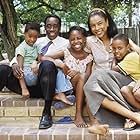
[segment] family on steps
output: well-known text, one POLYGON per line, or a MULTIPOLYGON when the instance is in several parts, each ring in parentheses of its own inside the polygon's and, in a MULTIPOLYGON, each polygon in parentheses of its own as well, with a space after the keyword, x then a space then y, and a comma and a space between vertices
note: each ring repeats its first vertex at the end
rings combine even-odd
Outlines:
POLYGON ((15 57, 11 62, 11 66, 5 65, 0 65, 0 91, 5 87, 14 92, 21 95, 25 98, 42 98, 46 101, 44 107, 39 125, 39 129, 45 129, 49 128, 53 125, 51 113, 51 107, 53 100, 57 100, 60 104, 55 103, 55 107, 61 108, 61 105, 65 105, 72 106, 74 103, 74 99, 70 100, 69 96, 75 97, 76 103, 76 110, 74 122, 77 127, 88 127, 89 132, 105 135, 107 134, 109 127, 123 127, 124 130, 134 130, 140 123, 140 115, 139 111, 140 107, 140 58, 140 48, 129 38, 123 34, 118 34, 116 25, 108 12, 99 8, 95 8, 89 13, 88 20, 88 24, 90 35, 88 35, 85 29, 79 26, 72 26, 69 31, 68 35, 68 39, 59 36, 61 25, 61 19, 55 15, 47 15, 44 22, 45 23, 46 35, 45 37, 39 37, 40 31, 40 24, 33 22, 26 25, 24 33, 25 37, 23 42, 15 49, 15 57), (85 103, 90 122, 89 124, 84 119, 82 113, 85 103))

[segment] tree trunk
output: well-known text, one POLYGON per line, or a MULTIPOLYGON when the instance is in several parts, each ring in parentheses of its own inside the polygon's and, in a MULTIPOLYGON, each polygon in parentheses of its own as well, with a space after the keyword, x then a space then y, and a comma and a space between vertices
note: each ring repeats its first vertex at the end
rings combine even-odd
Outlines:
POLYGON ((16 13, 14 8, 13 1, 11 0, 1 0, 0 2, 1 10, 2 8, 3 20, 2 25, 0 25, 0 28, 1 36, 3 40, 4 45, 4 49, 5 49, 8 55, 9 60, 11 60, 14 56, 15 47, 17 47, 17 37, 16 30, 17 26, 16 17, 16 13))

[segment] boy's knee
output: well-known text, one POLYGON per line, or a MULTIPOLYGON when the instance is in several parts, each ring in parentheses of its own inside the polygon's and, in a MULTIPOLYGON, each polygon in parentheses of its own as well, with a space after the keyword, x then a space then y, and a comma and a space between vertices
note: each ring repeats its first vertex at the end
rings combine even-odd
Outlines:
POLYGON ((140 102, 140 89, 138 89, 134 94, 135 99, 140 102))
POLYGON ((121 91, 122 95, 126 97, 127 96, 129 92, 129 88, 127 86, 123 86, 120 91, 121 91))

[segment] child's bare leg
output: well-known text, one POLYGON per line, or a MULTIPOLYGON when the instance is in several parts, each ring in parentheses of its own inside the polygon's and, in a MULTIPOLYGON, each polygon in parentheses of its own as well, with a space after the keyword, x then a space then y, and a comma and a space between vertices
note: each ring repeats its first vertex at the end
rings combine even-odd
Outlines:
POLYGON ((130 104, 138 109, 140 109, 140 102, 139 102, 135 99, 138 98, 139 97, 140 99, 139 95, 140 97, 139 93, 140 95, 140 90, 138 91, 135 92, 137 93, 132 93, 132 88, 133 87, 125 86, 121 88, 121 92, 123 96, 128 102, 130 104), (136 97, 136 98, 134 97, 135 95, 136 97))
POLYGON ((83 75, 83 77, 80 75, 76 75, 73 79, 72 77, 72 81, 71 79, 73 86, 74 84, 75 89, 76 99, 76 111, 75 118, 74 122, 77 127, 88 127, 88 126, 85 122, 82 115, 83 107, 84 95, 83 90, 84 82, 85 80, 83 75))
POLYGON ((22 91, 22 96, 25 97, 29 97, 29 95, 30 95, 24 80, 24 78, 20 78, 22 79, 19 79, 19 81, 22 91))
POLYGON ((140 114, 136 112, 134 112, 130 110, 129 110, 117 102, 115 101, 109 100, 108 98, 104 98, 103 103, 102 101, 102 106, 105 107, 105 108, 117 113, 121 115, 134 121, 138 124, 140 124, 140 114))
POLYGON ((54 100, 59 100, 69 105, 73 105, 73 103, 69 101, 64 93, 57 93, 56 95, 55 93, 54 100))

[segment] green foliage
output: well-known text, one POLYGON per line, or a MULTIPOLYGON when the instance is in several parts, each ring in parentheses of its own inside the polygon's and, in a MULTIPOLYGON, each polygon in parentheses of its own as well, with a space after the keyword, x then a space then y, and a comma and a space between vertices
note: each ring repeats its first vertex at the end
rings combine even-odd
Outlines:
POLYGON ((2 24, 3 16, 1 12, 0 13, 0 24, 2 24))
MULTIPOLYGON (((101 1, 97 0, 13 0, 14 2, 17 13, 18 21, 19 25, 20 23, 24 24, 29 21, 32 21, 43 22, 46 15, 46 14, 50 13, 54 13, 60 16, 62 20, 63 21, 64 21, 67 26, 71 26, 70 23, 73 22, 75 23, 73 24, 83 24, 87 25, 87 17, 90 11, 95 7, 103 8, 109 12, 118 24, 119 25, 126 25, 126 18, 128 18, 128 14, 131 12, 132 12, 132 0, 105 0, 101 1), (117 16, 120 15, 122 16, 117 16)), ((139 1, 133 1, 134 5, 133 6, 136 7, 136 6, 139 1)))
POLYGON ((75 25, 81 25, 85 27, 87 27, 87 18, 89 13, 93 8, 98 7, 107 10, 112 16, 115 20, 117 24, 117 25, 121 25, 125 26, 128 25, 128 17, 130 22, 132 17, 133 7, 138 7, 139 1, 139 0, 127 0, 74 0, 4 0, 2 1, 0 0, 0 25, 2 24, 3 33, 5 33, 5 42, 9 42, 10 46, 5 45, 6 50, 8 50, 10 55, 11 53, 15 51, 11 51, 13 48, 14 50, 17 45, 16 40, 17 40, 17 36, 15 35, 15 31, 17 31, 18 36, 22 36, 22 30, 21 32, 22 25, 28 22, 35 21, 40 23, 44 22, 44 19, 48 13, 52 13, 56 14, 60 16, 63 22, 62 23, 64 28, 62 29, 63 33, 68 31, 70 26, 75 25), (6 8, 6 4, 2 5, 5 1, 10 8, 6 8), (12 25, 7 23, 10 21, 14 21, 12 25), (10 10, 9 15, 8 14, 8 10, 10 10), (8 18, 6 20, 6 16, 7 14, 8 18), (13 5, 14 3, 14 7, 13 9, 13 5), (12 27, 14 28, 9 28, 12 27), (15 30, 10 30, 13 29, 15 30), (6 34, 9 33, 8 35, 6 34))
POLYGON ((31 0, 21 0, 19 1, 20 3, 14 8, 16 8, 18 20, 20 24, 21 23, 24 24, 30 21, 35 21, 39 22, 43 20, 46 13, 47 12, 49 11, 43 7, 38 1, 34 0, 30 1, 31 0))
POLYGON ((74 21, 78 23, 86 23, 88 13, 92 8, 97 7, 105 9, 113 14, 114 14, 117 7, 121 7, 121 5, 125 6, 125 8, 128 7, 126 8, 130 7, 130 0, 106 0, 102 1, 96 0, 15 0, 16 2, 15 1, 16 10, 20 20, 24 23, 25 22, 29 20, 31 21, 34 20, 39 21, 43 21, 44 18, 47 13, 56 13, 58 14, 67 21, 70 22, 70 21, 74 21))
POLYGON ((128 23, 127 24, 128 15, 125 14, 128 13, 129 9, 128 11, 129 7, 124 4, 123 3, 123 7, 122 5, 118 5, 115 9, 113 13, 113 16, 115 21, 118 26, 124 26, 125 27, 128 23), (118 16, 119 15, 121 16, 118 16))
POLYGON ((87 17, 89 12, 91 8, 90 1, 88 0, 87 1, 83 1, 77 4, 74 5, 76 6, 73 6, 68 9, 67 8, 67 12, 60 12, 59 15, 61 15, 66 22, 75 22, 76 24, 80 24, 82 23, 87 24, 87 17))

